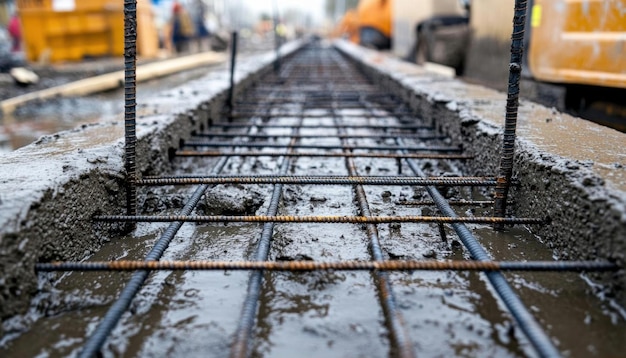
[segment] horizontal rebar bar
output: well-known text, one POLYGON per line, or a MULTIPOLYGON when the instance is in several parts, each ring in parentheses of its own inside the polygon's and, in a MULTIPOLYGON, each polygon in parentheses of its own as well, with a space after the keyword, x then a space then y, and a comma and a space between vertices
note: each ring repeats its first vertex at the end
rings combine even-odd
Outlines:
MULTIPOLYGON (((221 114, 233 119, 248 119, 252 117, 274 118, 285 117, 296 117, 308 119, 313 118, 330 118, 334 116, 329 113, 321 114, 304 114, 300 115, 296 114, 265 113, 251 112, 245 112, 239 111, 230 116, 227 112, 222 112, 221 114)), ((388 114, 350 114, 352 113, 341 114, 341 117, 346 118, 360 118, 364 119, 375 118, 390 118, 400 116, 407 116, 415 117, 415 114, 411 112, 395 112, 388 114)), ((432 129, 430 126, 428 129, 432 129)))
POLYGON ((495 186, 496 182, 494 178, 458 178, 440 177, 430 178, 408 177, 340 177, 274 176, 204 177, 188 177, 174 177, 146 178, 136 181, 137 185, 149 186, 164 185, 187 185, 210 184, 290 184, 313 185, 347 185, 351 184, 374 185, 407 185, 424 186, 428 185, 447 186, 495 186))
MULTIPOLYGON (((306 125, 307 124, 297 126, 301 129, 335 129, 339 128, 348 129, 369 129, 392 130, 433 130, 432 126, 416 125, 382 125, 360 124, 327 125, 319 124, 314 124, 306 125)), ((294 124, 274 124, 252 123, 243 124, 223 122, 211 123, 210 127, 235 128, 248 128, 252 127, 263 128, 292 128, 294 124)), ((301 116, 295 115, 284 115, 282 116, 296 117, 300 118, 301 116)), ((388 116, 392 118, 392 115, 388 116)))
POLYGON ((475 158, 471 155, 459 154, 411 153, 407 154, 383 153, 333 153, 325 152, 321 153, 311 152, 292 152, 294 153, 251 151, 246 152, 226 151, 222 152, 218 151, 205 151, 183 150, 177 150, 175 156, 186 157, 229 157, 233 156, 246 157, 261 157, 259 156, 276 157, 284 156, 293 157, 311 157, 360 158, 402 159, 452 159, 465 160, 475 158))
MULTIPOLYGON (((417 140, 442 140, 449 137, 438 135, 420 135, 416 133, 411 133, 389 134, 382 133, 380 134, 367 135, 347 134, 321 134, 299 135, 295 137, 296 139, 315 138, 364 139, 394 139, 400 137, 405 138, 409 138, 417 140)), ((264 139, 279 138, 291 138, 290 134, 252 134, 234 133, 212 132, 208 133, 197 133, 193 135, 196 137, 206 137, 229 138, 235 138, 240 137, 264 139)))
POLYGON ((262 223, 269 222, 292 223, 349 223, 366 224, 370 223, 374 224, 385 223, 476 223, 491 224, 500 223, 509 225, 516 224, 541 224, 545 223, 545 219, 533 218, 512 218, 490 217, 458 217, 436 216, 376 216, 372 217, 362 216, 343 216, 339 215, 317 216, 293 216, 289 215, 269 216, 260 215, 256 216, 200 215, 196 216, 182 215, 165 215, 161 216, 139 215, 134 216, 122 215, 103 215, 99 216, 95 216, 93 220, 112 222, 170 222, 174 221, 204 223, 217 222, 224 223, 247 222, 262 223))
MULTIPOLYGON (((451 152, 460 152, 461 148, 434 146, 409 146, 402 148, 397 146, 387 145, 372 146, 368 145, 352 145, 348 146, 334 145, 322 145, 312 144, 308 145, 302 144, 298 144, 292 147, 298 149, 311 149, 332 150, 336 149, 357 150, 397 150, 401 149, 411 151, 451 152)), ((202 142, 190 141, 184 143, 184 146, 191 147, 231 147, 254 148, 286 148, 289 144, 285 144, 262 142, 202 142)))
POLYGON ((246 261, 240 262, 218 261, 115 261, 93 262, 64 262, 36 263, 35 270, 40 272, 53 271, 121 271, 144 270, 254 270, 287 271, 345 270, 350 271, 375 270, 388 271, 418 270, 437 271, 449 270, 462 271, 602 271, 616 271, 620 267, 613 263, 601 261, 540 261, 522 262, 500 261, 397 261, 355 261, 333 262, 298 261, 246 261))
MULTIPOLYGON (((448 204, 452 206, 484 206, 493 205, 494 201, 490 200, 461 200, 457 201, 448 201, 448 204)), ((436 205, 435 201, 397 201, 396 203, 397 205, 418 206, 423 206, 436 205)))

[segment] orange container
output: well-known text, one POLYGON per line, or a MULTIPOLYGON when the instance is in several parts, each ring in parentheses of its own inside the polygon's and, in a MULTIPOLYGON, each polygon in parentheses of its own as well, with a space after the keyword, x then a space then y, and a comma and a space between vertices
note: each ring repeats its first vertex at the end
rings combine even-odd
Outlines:
MULTIPOLYGON (((24 44, 27 59, 31 61, 45 60, 50 62, 69 61, 78 61, 85 58, 109 56, 122 56, 124 51, 123 0, 18 0, 16 4, 21 21, 24 44)), ((139 54, 145 57, 154 57, 158 49, 158 39, 153 20, 152 10, 148 0, 139 0, 137 9, 139 54)))

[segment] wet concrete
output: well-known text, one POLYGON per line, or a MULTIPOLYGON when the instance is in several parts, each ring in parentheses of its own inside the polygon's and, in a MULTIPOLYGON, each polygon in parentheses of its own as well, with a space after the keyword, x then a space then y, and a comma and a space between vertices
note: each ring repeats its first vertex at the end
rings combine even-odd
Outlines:
MULTIPOLYGON (((299 356, 364 357, 389 355, 391 350, 373 274, 362 272, 319 272, 311 273, 267 273, 261 294, 252 356, 299 356)), ((104 356, 227 356, 247 286, 248 274, 244 272, 154 272, 102 350, 104 356)), ((416 352, 421 356, 533 356, 533 352, 481 273, 409 272, 390 275, 400 310, 405 318, 416 352)), ((38 292, 25 315, 5 321, 0 356, 58 356, 75 354, 116 296, 129 275, 117 273, 74 273, 63 275, 41 275, 38 292)), ((565 356, 620 356, 626 349, 624 316, 613 300, 595 296, 607 288, 597 285, 598 278, 575 274, 525 273, 506 276, 565 356)), ((362 225, 316 224, 281 224, 276 227, 269 260, 370 260, 367 236, 362 225)), ((251 260, 262 227, 255 224, 185 224, 166 253, 164 260, 251 260)), ((467 255, 452 232, 446 228, 448 241, 441 240, 436 226, 416 224, 378 224, 385 259, 468 259, 467 255)), ((352 188, 341 186, 285 186, 280 215, 357 215, 352 188)), ((496 260, 548 260, 562 251, 549 249, 550 238, 539 237, 522 227, 495 233, 487 226, 471 225, 473 231, 496 260)), ((100 249, 87 254, 92 260, 141 259, 167 225, 161 224, 139 224, 133 232, 124 237, 97 226, 100 249)), ((218 209, 221 213, 267 212, 270 185, 228 188, 219 187, 205 195, 205 206, 199 206, 198 215, 218 209)), ((372 212, 377 215, 434 215, 436 209, 399 205, 402 201, 427 198, 421 188, 365 186, 372 212)), ((143 153, 156 155, 153 163, 141 162, 143 173, 175 173, 208 172, 217 160, 188 159, 175 162, 176 168, 160 154, 179 139, 146 130, 153 145, 142 144, 143 153)), ((148 213, 164 209, 166 213, 176 213, 191 189, 166 187, 161 189, 144 188, 140 194, 140 212, 148 213)), ((339 158, 322 161, 309 158, 294 159, 288 172, 297 175, 347 175, 345 160, 339 158)), ((280 163, 270 159, 231 158, 223 174, 274 174, 280 163)), ((355 161, 359 174, 392 175, 399 171, 396 160, 364 158, 355 161)), ((424 117, 427 122, 436 118, 459 140, 466 130, 440 114, 454 106, 433 95, 422 100, 433 101, 432 117, 424 117)), ((422 165, 427 174, 460 173, 470 174, 483 173, 492 168, 428 161, 422 165)), ((485 134, 475 129, 481 126, 473 123, 475 138, 467 149, 476 151, 476 142, 497 140, 496 130, 485 134)), ((213 108, 205 103, 204 108, 191 114, 198 126, 206 122, 213 108)), ((162 109, 175 105, 174 95, 160 95, 154 106, 162 109)), ((451 194, 458 198, 485 199, 478 190, 462 190, 451 194)), ((335 138, 303 139, 302 144, 340 144, 335 138)), ((271 123, 293 123, 293 117, 274 117, 271 123)), ((396 123, 392 117, 372 119, 372 123, 396 123)), ((178 122, 192 122, 188 115, 178 115, 178 122)), ((431 76, 412 66, 411 73, 431 76)), ((357 144, 371 145, 377 142, 362 139, 357 144)), ((302 134, 319 134, 319 130, 302 130, 302 134)), ((484 212, 476 209, 471 214, 480 215, 484 212)), ((424 80, 437 84, 437 78, 424 80)))
MULTIPOLYGON (((35 143, 0 157, 0 270, 2 274, 0 289, 0 319, 4 320, 18 313, 23 313, 28 309, 30 297, 38 290, 33 268, 36 262, 54 260, 80 260, 94 253, 105 240, 99 230, 93 227, 91 216, 104 212, 120 212, 124 210, 123 128, 118 119, 118 123, 108 122, 83 126, 73 130, 42 137, 35 143)), ((148 174, 162 171, 171 167, 169 153, 194 131, 199 130, 209 117, 222 110, 228 85, 228 73, 225 68, 221 71, 215 71, 183 86, 163 91, 139 104, 137 108, 137 168, 140 173, 148 174)), ((275 54, 271 53, 240 61, 236 73, 237 91, 255 81, 261 75, 269 70, 275 54)), ((299 44, 295 43, 282 48, 284 55, 293 52, 299 44)))
MULTIPOLYGON (((626 247, 626 157, 624 150, 625 134, 609 128, 575 118, 531 102, 521 101, 519 112, 514 175, 521 183, 513 192, 515 203, 511 210, 518 216, 548 218, 551 224, 532 229, 554 250, 555 257, 566 259, 607 259, 624 266, 626 247)), ((385 55, 341 42, 337 45, 348 56, 361 64, 363 70, 390 90, 402 96, 422 118, 436 118, 435 124, 439 130, 464 143, 464 148, 476 158, 466 164, 467 170, 477 175, 495 175, 498 168, 502 138, 502 130, 506 96, 500 92, 437 75, 385 55)), ((598 275, 597 279, 606 284, 604 294, 609 301, 615 299, 622 307, 626 305, 626 272, 622 270, 615 274, 598 275)))

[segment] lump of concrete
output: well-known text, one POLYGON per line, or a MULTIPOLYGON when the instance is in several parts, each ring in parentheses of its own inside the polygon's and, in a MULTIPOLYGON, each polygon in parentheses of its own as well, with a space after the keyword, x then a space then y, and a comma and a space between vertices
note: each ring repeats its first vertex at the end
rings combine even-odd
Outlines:
POLYGON ((245 190, 237 186, 227 186, 225 187, 218 187, 206 193, 203 199, 198 205, 197 210, 204 215, 254 215, 258 209, 263 205, 263 196, 260 192, 253 190, 245 190))
POLYGON ((11 69, 9 73, 16 83, 23 85, 28 85, 37 83, 39 80, 39 76, 33 72, 23 67, 16 67, 11 69))

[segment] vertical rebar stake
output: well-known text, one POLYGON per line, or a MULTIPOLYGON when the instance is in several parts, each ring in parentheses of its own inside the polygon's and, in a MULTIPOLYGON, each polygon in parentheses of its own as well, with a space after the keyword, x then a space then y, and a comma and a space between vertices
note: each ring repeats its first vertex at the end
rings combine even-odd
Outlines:
POLYGON ((136 169, 136 61, 137 19, 136 14, 137 4, 137 0, 124 0, 124 68, 125 74, 124 87, 125 109, 125 167, 127 175, 127 211, 128 215, 136 215, 137 211, 136 169))
MULTIPOLYGON (((499 217, 504 217, 506 213, 506 205, 513 168, 514 151, 519 100, 519 85, 522 67, 524 30, 527 6, 527 0, 516 0, 514 12, 511 51, 511 58, 509 68, 509 75, 504 134, 502 153, 495 191, 494 216, 499 217)), ((503 229, 504 224, 495 224, 494 229, 499 230, 503 229)))
POLYGON ((237 41, 238 35, 237 31, 233 31, 231 35, 231 52, 230 75, 230 85, 228 95, 228 104, 230 112, 232 113, 234 106, 234 81, 236 61, 237 47, 237 41))

